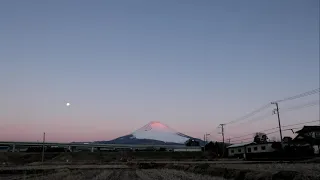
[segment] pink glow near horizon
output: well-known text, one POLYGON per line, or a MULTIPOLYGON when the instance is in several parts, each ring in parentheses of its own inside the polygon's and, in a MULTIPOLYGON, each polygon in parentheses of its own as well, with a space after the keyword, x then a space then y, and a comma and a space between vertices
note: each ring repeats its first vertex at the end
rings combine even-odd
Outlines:
MULTIPOLYGON (((123 119, 108 121, 99 120, 100 118, 89 120, 91 121, 81 120, 76 116, 71 116, 67 114, 66 117, 60 120, 54 120, 54 118, 40 118, 47 120, 41 121, 37 116, 34 120, 22 121, 18 121, 16 120, 31 119, 28 115, 19 117, 11 116, 11 119, 16 119, 1 124, 0 137, 0 141, 42 141, 42 132, 46 132, 46 140, 49 141, 68 142, 75 141, 87 141, 110 140, 131 133, 150 122, 146 121, 133 120, 130 122, 123 119)), ((220 129, 216 129, 218 122, 212 121, 184 121, 180 119, 179 121, 172 121, 160 122, 177 131, 193 137, 202 139, 204 133, 210 133, 209 140, 221 141, 220 129)), ((275 116, 271 116, 264 120, 256 121, 250 123, 244 122, 227 125, 225 129, 226 139, 239 136, 257 131, 275 127, 277 127, 277 119, 275 116)), ((320 116, 315 112, 319 111, 318 107, 313 107, 308 109, 291 113, 282 113, 282 126, 302 122, 298 120, 300 116, 306 117, 307 120, 301 121, 303 122, 312 120, 316 120, 320 116)), ((290 136, 294 136, 291 131, 286 131, 283 135, 290 136)), ((274 133, 268 137, 279 137, 278 133, 274 133)), ((266 114, 271 112, 272 108, 266 110, 266 114)), ((318 125, 318 122, 307 125, 318 125)), ((302 126, 294 126, 298 128, 302 126)))

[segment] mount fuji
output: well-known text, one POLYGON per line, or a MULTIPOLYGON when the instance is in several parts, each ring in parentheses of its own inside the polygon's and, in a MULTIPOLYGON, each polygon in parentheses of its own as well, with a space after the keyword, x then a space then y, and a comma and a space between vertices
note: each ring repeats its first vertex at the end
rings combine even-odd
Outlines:
POLYGON ((154 144, 158 145, 165 144, 184 144, 187 140, 192 139, 194 139, 202 143, 202 140, 191 137, 181 133, 173 129, 168 126, 156 121, 152 121, 144 126, 128 135, 123 136, 117 138, 110 141, 98 141, 95 143, 100 143, 121 144, 154 144))

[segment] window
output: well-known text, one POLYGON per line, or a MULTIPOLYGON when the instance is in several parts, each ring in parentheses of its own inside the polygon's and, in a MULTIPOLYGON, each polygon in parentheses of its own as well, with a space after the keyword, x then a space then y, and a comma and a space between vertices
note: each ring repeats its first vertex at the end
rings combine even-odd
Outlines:
POLYGON ((248 152, 250 153, 251 152, 251 148, 248 148, 248 152))
POLYGON ((241 152, 241 149, 238 149, 238 152, 241 152))
POLYGON ((257 151, 257 147, 254 147, 254 151, 257 151))
POLYGON ((261 146, 261 150, 266 150, 266 147, 265 146, 261 146))
POLYGON ((231 153, 234 153, 234 150, 231 150, 231 153))

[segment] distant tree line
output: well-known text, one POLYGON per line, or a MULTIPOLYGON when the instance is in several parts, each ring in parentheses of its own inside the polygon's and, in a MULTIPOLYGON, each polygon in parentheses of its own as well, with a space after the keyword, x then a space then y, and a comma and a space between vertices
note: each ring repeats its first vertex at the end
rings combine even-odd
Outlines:
POLYGON ((190 139, 186 141, 185 144, 187 146, 200 146, 200 142, 194 139, 190 139))
POLYGON ((225 156, 227 155, 227 152, 226 147, 230 145, 231 144, 220 142, 211 142, 213 141, 210 142, 206 144, 204 149, 206 152, 210 152, 214 154, 214 155, 218 157, 225 156))

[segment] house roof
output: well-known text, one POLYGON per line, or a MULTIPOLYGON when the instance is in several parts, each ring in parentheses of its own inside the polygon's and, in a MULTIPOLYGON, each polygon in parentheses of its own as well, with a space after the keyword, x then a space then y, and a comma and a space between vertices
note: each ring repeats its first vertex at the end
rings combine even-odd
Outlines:
POLYGON ((320 126, 305 126, 300 130, 295 132, 298 133, 303 133, 313 132, 317 131, 315 132, 320 132, 320 126))
POLYGON ((228 148, 233 148, 240 147, 252 144, 256 144, 253 142, 246 142, 248 143, 244 143, 234 144, 227 147, 228 148))

